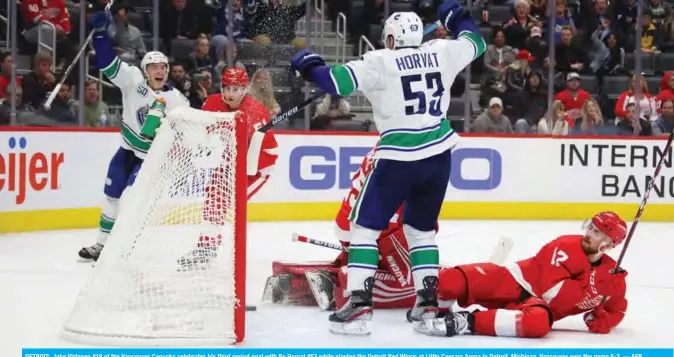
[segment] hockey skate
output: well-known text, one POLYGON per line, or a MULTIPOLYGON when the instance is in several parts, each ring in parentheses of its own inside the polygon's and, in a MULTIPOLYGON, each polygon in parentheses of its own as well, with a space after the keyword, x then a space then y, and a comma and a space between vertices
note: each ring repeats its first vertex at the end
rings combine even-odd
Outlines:
POLYGON ((436 318, 439 310, 438 307, 437 293, 438 277, 432 276, 428 276, 423 279, 424 288, 417 291, 417 298, 414 307, 407 311, 407 320, 410 322, 427 320, 436 318))
POLYGON ((90 260, 97 261, 99 258, 101 253, 104 246, 98 243, 97 243, 93 245, 93 246, 81 248, 78 254, 81 259, 81 261, 92 261, 90 260))
POLYGON ((179 259, 178 260, 178 264, 179 266, 178 271, 187 271, 202 270, 208 267, 208 266, 212 260, 217 257, 217 247, 209 244, 207 245, 203 245, 199 244, 197 248, 191 251, 179 259))
POLYGON ((414 322, 414 330, 420 333, 433 336, 443 336, 450 337, 458 335, 473 334, 474 328, 474 321, 475 319, 473 313, 466 311, 460 312, 448 312, 445 316, 421 321, 414 322))
POLYGON ((329 316, 330 326, 330 331, 336 334, 353 335, 367 335, 371 333, 371 323, 373 312, 372 290, 374 285, 374 278, 370 277, 365 280, 364 285, 364 290, 357 290, 352 292, 347 302, 338 310, 329 316))
POLYGON ((335 309, 336 305, 334 298, 335 279, 334 274, 324 270, 316 272, 306 271, 305 275, 317 304, 321 310, 328 311, 332 311, 335 309))

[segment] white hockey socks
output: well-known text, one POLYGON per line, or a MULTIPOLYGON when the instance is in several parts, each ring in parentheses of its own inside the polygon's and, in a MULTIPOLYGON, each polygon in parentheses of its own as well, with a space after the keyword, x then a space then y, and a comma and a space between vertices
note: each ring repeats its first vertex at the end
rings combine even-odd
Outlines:
POLYGON ((350 293, 357 290, 365 290, 364 283, 367 278, 374 276, 379 262, 379 251, 377 243, 377 239, 381 232, 363 227, 353 223, 351 225, 351 242, 349 250, 348 277, 346 290, 350 293))
POLYGON ((97 238, 97 243, 101 245, 105 245, 108 237, 114 225, 119 213, 119 200, 111 197, 107 197, 102 207, 102 211, 99 224, 99 232, 97 238))
POLYGON ((419 291, 424 289, 423 279, 430 276, 438 277, 439 269, 439 254, 435 239, 436 233, 434 230, 425 232, 417 230, 411 226, 404 224, 403 229, 410 248, 409 251, 415 290, 419 291))

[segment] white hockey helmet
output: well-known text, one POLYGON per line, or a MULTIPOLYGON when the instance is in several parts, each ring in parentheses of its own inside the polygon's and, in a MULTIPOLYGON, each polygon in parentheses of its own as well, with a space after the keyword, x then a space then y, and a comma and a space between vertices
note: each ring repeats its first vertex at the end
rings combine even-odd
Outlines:
POLYGON ((141 68, 144 74, 147 76, 147 66, 150 64, 161 63, 169 65, 169 61, 167 57, 162 53, 158 51, 151 51, 146 53, 141 62, 141 68))
POLYGON ((386 20, 382 34, 382 42, 386 47, 386 39, 391 35, 395 41, 395 48, 400 47, 417 47, 421 45, 423 38, 423 23, 420 17, 415 12, 395 12, 386 20))

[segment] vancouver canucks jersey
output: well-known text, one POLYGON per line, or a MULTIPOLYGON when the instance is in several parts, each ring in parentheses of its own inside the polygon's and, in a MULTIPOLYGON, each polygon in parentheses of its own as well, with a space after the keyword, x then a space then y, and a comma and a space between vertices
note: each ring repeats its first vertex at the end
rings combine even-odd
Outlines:
POLYGON ((173 108, 181 106, 189 106, 189 101, 176 89, 166 86, 162 90, 154 91, 147 85, 147 81, 139 68, 128 64, 115 57, 111 63, 101 70, 107 78, 122 91, 123 119, 121 131, 122 137, 122 147, 133 151, 137 157, 144 159, 151 145, 151 141, 141 136, 140 131, 145 121, 145 117, 157 95, 165 98, 167 114, 173 108))
POLYGON ((418 47, 399 48, 394 50, 384 49, 368 52, 358 60, 351 61, 343 65, 332 66, 330 75, 339 95, 347 95, 356 89, 362 91, 372 104, 374 120, 381 137, 376 149, 376 157, 400 161, 417 161, 444 152, 457 144, 460 136, 453 131, 446 116, 450 103, 450 89, 456 77, 464 68, 485 51, 486 45, 479 33, 465 31, 460 34, 456 40, 433 40, 425 43, 418 47))

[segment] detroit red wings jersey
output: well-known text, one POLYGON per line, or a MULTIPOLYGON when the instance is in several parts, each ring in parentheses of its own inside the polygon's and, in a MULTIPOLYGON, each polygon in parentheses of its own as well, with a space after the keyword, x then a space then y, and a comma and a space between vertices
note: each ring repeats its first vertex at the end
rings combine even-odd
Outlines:
POLYGON ((67 9, 65 0, 24 0, 22 3, 22 15, 25 22, 29 25, 36 24, 42 21, 46 21, 54 25, 58 25, 62 27, 66 33, 70 33, 71 29, 71 25, 70 16, 67 9))
MULTIPOLYGON (((603 296, 598 294, 594 284, 602 274, 610 274, 611 270, 615 268, 615 261, 605 253, 599 262, 591 264, 581 246, 582 235, 567 235, 561 236, 542 247, 535 256, 518 262, 507 268, 518 283, 531 294, 544 300, 552 310, 555 321, 577 314, 592 310, 601 304, 603 296)), ((619 293, 614 296, 609 296, 604 309, 611 311, 624 313, 627 306, 625 295, 624 279, 619 293)))
MULTIPOLYGON (((214 112, 225 112, 240 111, 247 115, 248 121, 248 140, 249 142, 255 130, 270 122, 269 112, 261 103, 250 96, 246 95, 238 109, 232 110, 223 100, 221 94, 213 94, 208 97, 202 106, 202 110, 214 112)), ((248 200, 260 190, 269 178, 275 166, 278 155, 277 151, 278 145, 272 130, 265 132, 258 161, 258 171, 256 175, 252 176, 248 176, 248 200)))
MULTIPOLYGON (((375 150, 373 149, 365 156, 358 171, 355 174, 352 179, 352 185, 347 195, 343 200, 337 215, 335 219, 337 235, 342 244, 349 242, 350 238, 349 232, 350 230, 350 223, 349 218, 352 208, 356 201, 362 189, 365 179, 372 169, 374 160, 375 150)), ((393 229, 401 224, 401 206, 391 219, 389 225, 389 229, 393 229)))

